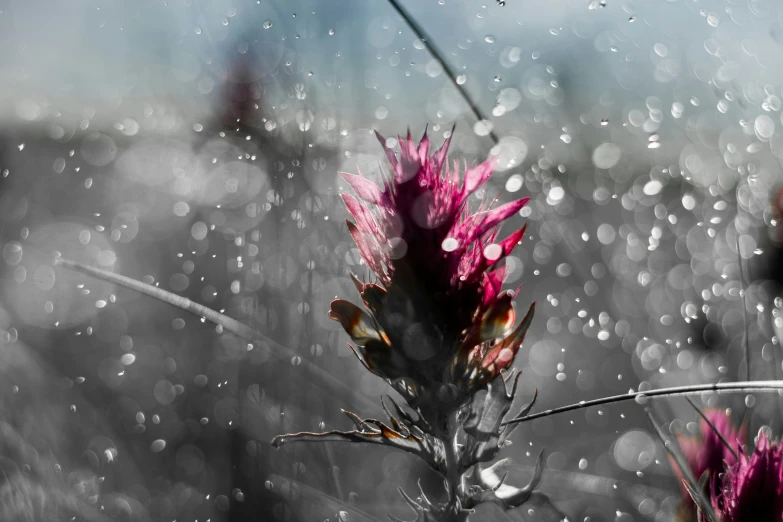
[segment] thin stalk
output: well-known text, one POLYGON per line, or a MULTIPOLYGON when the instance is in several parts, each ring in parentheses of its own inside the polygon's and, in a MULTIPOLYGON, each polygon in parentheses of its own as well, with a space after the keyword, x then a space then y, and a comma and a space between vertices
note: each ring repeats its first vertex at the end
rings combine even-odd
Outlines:
POLYGON ((187 298, 174 294, 162 289, 125 276, 63 258, 58 256, 55 261, 56 264, 106 280, 155 298, 196 315, 202 317, 248 341, 252 341, 265 338, 262 334, 232 318, 192 301, 187 298))
POLYGON ((738 265, 741 289, 741 293, 743 312, 744 334, 744 353, 746 368, 745 380, 750 382, 751 376, 751 367, 749 341, 749 325, 746 302, 746 295, 745 284, 742 265, 742 259, 740 251, 739 236, 738 234, 736 243, 737 245, 738 265))
POLYGON ((684 478, 683 482, 697 507, 707 518, 711 522, 717 522, 718 520, 710 503, 709 499, 705 499, 703 491, 696 478, 694 477, 686 459, 677 445, 666 437, 662 429, 654 419, 651 408, 647 407, 645 412, 652 426, 665 448, 676 464, 684 478))
POLYGON ((712 430, 719 438, 724 445, 732 454, 737 461, 739 461, 739 457, 736 451, 732 447, 722 434, 715 426, 699 407, 691 398, 686 396, 686 399, 689 403, 709 426, 712 430))
POLYGON ((446 455, 446 479, 449 491, 449 504, 457 508, 458 489, 461 478, 461 473, 459 469, 459 460, 457 446, 457 435, 460 425, 457 421, 457 412, 450 414, 444 446, 446 455))
MULTIPOLYGON (((125 276, 63 258, 57 256, 55 264, 117 284, 162 301, 193 314, 204 318, 216 324, 250 342, 261 341, 288 358, 298 355, 286 346, 280 344, 257 331, 232 318, 183 297, 125 276)), ((344 382, 302 357, 300 367, 307 371, 312 379, 342 398, 356 400, 369 410, 378 411, 378 406, 344 382)))
POLYGON ((552 409, 518 418, 511 419, 500 423, 506 425, 518 422, 525 422, 552 415, 605 404, 635 400, 642 402, 649 398, 693 395, 708 392, 745 393, 753 391, 766 392, 779 391, 783 390, 783 380, 775 380, 771 381, 752 381, 683 386, 658 389, 641 392, 634 392, 587 401, 577 403, 552 409))
MULTIPOLYGON (((468 104, 475 117, 480 121, 490 121, 482 113, 476 104, 469 95, 462 85, 457 82, 457 73, 446 60, 444 55, 432 41, 424 30, 397 0, 387 0, 390 4, 427 48, 432 56, 441 66, 459 93, 468 104)), ((494 131, 490 130, 489 136, 497 146, 499 140, 494 131)))

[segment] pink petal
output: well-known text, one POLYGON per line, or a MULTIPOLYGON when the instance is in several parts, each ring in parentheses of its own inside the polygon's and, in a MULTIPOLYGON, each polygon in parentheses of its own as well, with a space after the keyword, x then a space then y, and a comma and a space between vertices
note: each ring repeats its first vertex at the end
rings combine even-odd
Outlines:
POLYGON ((417 152, 417 148, 413 140, 411 135, 410 128, 408 128, 407 133, 406 143, 407 149, 407 153, 413 162, 414 161, 418 160, 417 152))
POLYGON ((387 293, 386 290, 379 286, 374 284, 369 283, 363 286, 364 288, 361 293, 362 300, 367 308, 374 314, 380 313, 387 293))
POLYGON ((456 123, 452 128, 451 132, 440 148, 438 149, 432 157, 431 160, 433 162, 434 170, 438 173, 442 172, 442 171, 447 154, 456 126, 456 123))
POLYGON ((360 176, 341 172, 339 174, 351 187, 360 199, 371 203, 380 204, 384 201, 383 191, 374 183, 360 176))
POLYGON ((351 195, 347 193, 340 194, 348 211, 356 220, 356 224, 362 232, 369 233, 376 237, 377 240, 383 242, 384 240, 383 234, 370 211, 351 195))
POLYGON ((421 140, 418 147, 418 156, 423 159, 427 158, 430 141, 428 136, 426 126, 425 130, 421 140))
POLYGON ((510 202, 488 211, 484 214, 476 217, 480 217, 481 221, 477 223, 472 232, 472 239, 478 238, 484 235, 488 231, 517 212, 526 205, 530 198, 524 198, 510 202))
POLYGON ((527 227, 527 222, 522 228, 516 231, 510 235, 499 243, 502 249, 502 253, 501 258, 508 256, 513 250, 520 242, 523 238, 527 227))
POLYGON ((467 169, 464 177, 462 193, 467 196, 473 193, 491 177, 496 163, 494 159, 490 159, 475 167, 467 169))
POLYGON ((383 269, 383 263, 384 259, 374 240, 370 235, 365 233, 358 229, 354 223, 346 221, 350 233, 359 250, 361 257, 372 271, 383 280, 385 276, 383 269))
POLYGON ((505 275, 506 270, 506 266, 501 266, 491 271, 484 273, 484 276, 482 280, 483 300, 483 305, 488 306, 496 297, 500 293, 505 275))
POLYGON ((395 175, 395 178, 401 176, 401 167, 395 154, 394 151, 386 146, 386 140, 376 131, 376 136, 380 143, 383 149, 395 175))

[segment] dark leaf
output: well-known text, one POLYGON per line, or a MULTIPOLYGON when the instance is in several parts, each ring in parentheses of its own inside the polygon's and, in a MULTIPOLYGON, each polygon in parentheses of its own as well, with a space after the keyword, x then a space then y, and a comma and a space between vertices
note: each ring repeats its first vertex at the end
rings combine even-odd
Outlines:
POLYGON ((371 419, 362 419, 350 412, 343 411, 352 421, 357 429, 352 431, 333 431, 321 433, 304 432, 277 436, 272 440, 272 445, 277 448, 287 443, 296 442, 358 442, 380 444, 403 450, 418 456, 437 472, 445 475, 445 455, 443 443, 436 438, 422 432, 414 433, 406 426, 402 426, 395 420, 399 431, 379 421, 371 419))

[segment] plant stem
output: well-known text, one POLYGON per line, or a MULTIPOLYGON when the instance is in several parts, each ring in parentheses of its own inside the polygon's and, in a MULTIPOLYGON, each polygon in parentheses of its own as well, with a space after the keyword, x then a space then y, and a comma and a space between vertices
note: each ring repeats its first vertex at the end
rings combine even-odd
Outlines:
POLYGON ((457 434, 459 427, 457 420, 457 412, 449 414, 449 419, 447 433, 444 442, 444 446, 446 454, 446 480, 448 485, 449 495, 449 505, 454 507, 455 512, 459 507, 457 501, 459 492, 458 488, 460 484, 461 475, 457 450, 457 434))
POLYGON ((189 299, 131 278, 102 269, 82 264, 62 257, 55 258, 55 264, 88 274, 134 290, 140 293, 150 296, 196 315, 203 317, 213 323, 220 326, 246 340, 251 341, 265 338, 262 334, 232 318, 194 302, 189 299))
MULTIPOLYGON (((57 256, 55 264, 117 284, 162 301, 193 314, 204 318, 218 325, 240 337, 253 343, 262 342, 281 355, 291 358, 297 356, 296 352, 232 318, 185 298, 162 289, 125 276, 63 258, 57 256)), ((378 411, 377 405, 348 385, 306 359, 301 357, 300 368, 305 370, 314 383, 318 383, 342 399, 355 401, 371 411, 378 411)))
POLYGON ((747 309, 745 284, 742 265, 742 257, 740 251, 739 234, 737 237, 737 245, 738 265, 742 299, 741 302, 743 310, 744 336, 744 356, 746 365, 745 380, 750 382, 751 374, 751 365, 749 331, 749 325, 747 309))
POLYGON ((737 461, 739 461, 738 454, 725 438, 724 436, 717 428, 701 409, 690 397, 685 397, 690 404, 697 412, 708 425, 711 429, 719 438, 724 445, 732 454, 737 461))
POLYGON ((758 391, 762 392, 783 391, 783 380, 774 380, 772 381, 753 381, 709 384, 673 387, 641 392, 633 392, 626 394, 606 397, 589 401, 585 401, 540 412, 502 422, 501 425, 506 425, 518 422, 526 422, 551 415, 563 413, 589 407, 631 400, 636 400, 642 404, 649 398, 691 395, 708 392, 723 392, 732 393, 758 391))
MULTIPOLYGON (((457 76, 456 72, 446 60, 443 54, 432 41, 428 36, 424 30, 402 6, 397 0, 387 0, 390 4, 427 48, 435 59, 442 67, 454 86, 462 97, 468 104, 475 117, 480 121, 490 121, 483 115, 480 110, 464 88, 457 80, 457 76)), ((494 131, 489 130, 489 136, 496 145, 500 142, 494 131)))

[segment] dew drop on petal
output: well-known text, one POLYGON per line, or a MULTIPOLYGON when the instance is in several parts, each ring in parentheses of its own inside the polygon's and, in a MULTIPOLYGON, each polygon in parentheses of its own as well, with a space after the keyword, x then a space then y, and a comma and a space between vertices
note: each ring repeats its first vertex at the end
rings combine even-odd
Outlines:
POLYGON ((459 244, 455 238, 447 237, 442 243, 441 247, 444 251, 449 252, 453 252, 458 248, 459 244))
POLYGON ((494 261, 500 258, 502 254, 502 247, 497 244, 491 244, 484 247, 483 254, 486 259, 490 261, 494 261))

